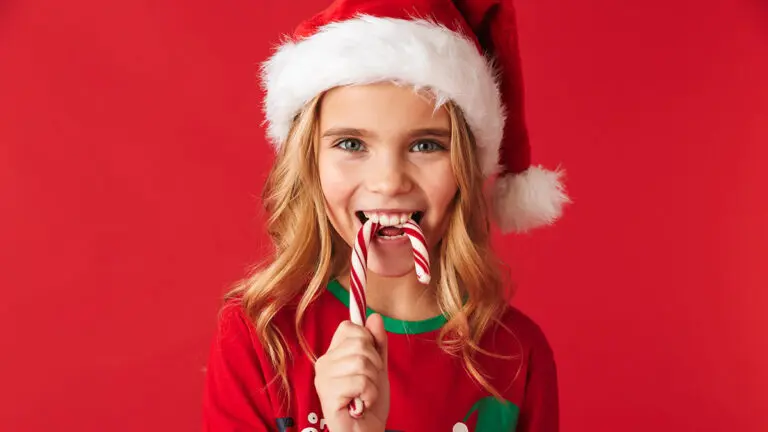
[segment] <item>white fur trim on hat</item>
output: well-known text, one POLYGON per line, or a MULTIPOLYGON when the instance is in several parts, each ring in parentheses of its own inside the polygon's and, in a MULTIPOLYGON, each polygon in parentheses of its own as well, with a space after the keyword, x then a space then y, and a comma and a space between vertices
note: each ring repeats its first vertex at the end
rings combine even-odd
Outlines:
POLYGON ((483 173, 487 176, 498 172, 498 154, 504 127, 504 111, 492 66, 472 41, 439 24, 421 19, 408 20, 361 15, 357 18, 328 24, 311 36, 302 40, 283 44, 262 67, 262 78, 266 93, 264 104, 268 126, 268 135, 274 147, 279 148, 287 138, 293 119, 306 103, 318 94, 337 86, 393 81, 407 83, 418 89, 427 88, 436 93, 438 104, 450 99, 461 108, 474 135, 480 152, 479 159, 483 173))
POLYGON ((551 171, 535 166, 531 166, 524 172, 517 174, 507 174, 496 179, 493 191, 493 207, 499 228, 504 233, 513 232, 524 232, 537 227, 551 224, 561 216, 564 205, 570 202, 560 178, 565 174, 562 170, 551 171))

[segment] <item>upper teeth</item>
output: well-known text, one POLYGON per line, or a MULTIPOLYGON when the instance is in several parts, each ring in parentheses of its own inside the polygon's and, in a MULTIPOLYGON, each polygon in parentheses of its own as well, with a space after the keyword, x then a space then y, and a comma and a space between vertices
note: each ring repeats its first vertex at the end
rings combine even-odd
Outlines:
POLYGON ((395 226, 405 224, 411 217, 414 213, 388 214, 374 213, 364 212, 365 217, 375 223, 385 226, 395 226))

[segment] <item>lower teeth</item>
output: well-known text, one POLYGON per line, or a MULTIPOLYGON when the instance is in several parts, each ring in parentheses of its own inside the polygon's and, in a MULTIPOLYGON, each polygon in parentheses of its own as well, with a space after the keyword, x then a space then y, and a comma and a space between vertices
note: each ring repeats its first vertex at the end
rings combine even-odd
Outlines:
POLYGON ((392 236, 388 235, 380 234, 377 236, 384 238, 391 239, 400 238, 405 236, 404 232, 403 234, 400 234, 392 236))

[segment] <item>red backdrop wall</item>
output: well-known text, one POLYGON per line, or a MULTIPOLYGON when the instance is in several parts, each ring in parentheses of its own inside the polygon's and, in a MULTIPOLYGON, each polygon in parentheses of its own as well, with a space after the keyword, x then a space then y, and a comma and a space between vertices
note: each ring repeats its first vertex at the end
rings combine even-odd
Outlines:
MULTIPOLYGON (((0 431, 198 431, 203 370, 221 293, 263 252, 257 195, 271 157, 263 138, 256 70, 278 36, 326 1, 307 1, 27 2, 0 2, 0 342, 0 431)), ((621 2, 600 0, 518 0, 528 112, 536 162, 566 167, 575 204, 560 225, 526 236, 497 239, 502 255, 512 263, 521 288, 516 302, 545 328, 556 351, 561 381, 562 430, 567 432, 768 431, 767 272, 763 266, 768 253, 766 147, 768 136, 768 7, 760 1, 734 0, 621 2)))

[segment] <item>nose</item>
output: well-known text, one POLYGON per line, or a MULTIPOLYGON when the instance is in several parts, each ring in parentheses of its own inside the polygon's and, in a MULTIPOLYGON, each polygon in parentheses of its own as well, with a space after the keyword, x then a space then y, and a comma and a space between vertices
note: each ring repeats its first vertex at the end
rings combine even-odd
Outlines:
POLYGON ((368 188, 371 192, 389 196, 394 196, 409 193, 413 187, 413 181, 407 169, 407 162, 394 155, 383 155, 370 163, 369 171, 366 175, 368 188))

